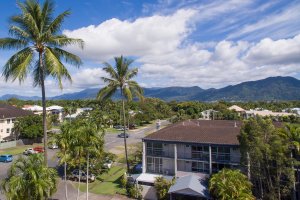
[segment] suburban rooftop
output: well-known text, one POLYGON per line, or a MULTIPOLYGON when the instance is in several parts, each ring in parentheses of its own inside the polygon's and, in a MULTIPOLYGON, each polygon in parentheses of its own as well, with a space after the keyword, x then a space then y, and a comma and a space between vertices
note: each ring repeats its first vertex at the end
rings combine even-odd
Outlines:
POLYGON ((176 123, 167 127, 157 131, 143 138, 143 140, 147 141, 151 140, 156 141, 176 142, 191 143, 215 144, 228 145, 239 145, 239 140, 238 142, 237 136, 239 135, 242 123, 241 121, 221 120, 187 120, 185 121, 176 123))
POLYGON ((17 107, 6 104, 0 104, 0 119, 11 118, 21 117, 23 116, 32 115, 34 114, 30 111, 28 111, 18 108, 17 107))

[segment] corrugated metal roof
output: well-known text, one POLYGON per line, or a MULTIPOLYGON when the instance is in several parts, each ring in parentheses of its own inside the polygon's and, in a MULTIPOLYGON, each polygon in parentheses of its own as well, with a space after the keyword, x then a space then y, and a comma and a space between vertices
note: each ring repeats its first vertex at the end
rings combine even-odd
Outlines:
POLYGON ((205 176, 201 177, 194 175, 189 175, 177 179, 175 184, 172 186, 170 188, 168 192, 169 193, 182 194, 186 195, 190 195, 202 197, 209 198, 209 193, 207 187, 207 177, 205 176))

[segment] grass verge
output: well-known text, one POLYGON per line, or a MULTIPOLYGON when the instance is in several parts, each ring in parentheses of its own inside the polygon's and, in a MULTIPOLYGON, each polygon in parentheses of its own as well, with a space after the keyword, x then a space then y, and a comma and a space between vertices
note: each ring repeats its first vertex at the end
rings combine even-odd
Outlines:
POLYGON ((15 155, 22 154, 24 150, 28 148, 32 148, 36 146, 43 146, 42 142, 41 144, 26 145, 13 147, 11 148, 4 149, 0 149, 0 154, 6 154, 15 155))
MULTIPOLYGON (((123 174, 125 173, 126 169, 120 166, 114 166, 106 173, 102 174, 96 178, 98 179, 92 183, 89 183, 89 192, 97 194, 109 195, 120 194, 126 195, 126 190, 121 187, 120 180, 123 174)), ((86 190, 86 185, 85 183, 81 183, 80 186, 80 190, 83 192, 87 191, 86 190)), ((78 184, 79 183, 74 183, 74 185, 77 189, 78 184)))

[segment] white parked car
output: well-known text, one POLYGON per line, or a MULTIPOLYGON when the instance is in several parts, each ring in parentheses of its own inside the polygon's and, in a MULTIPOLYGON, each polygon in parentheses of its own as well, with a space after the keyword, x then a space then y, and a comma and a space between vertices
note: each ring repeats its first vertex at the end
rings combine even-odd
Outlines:
POLYGON ((54 144, 51 144, 49 147, 49 149, 58 149, 58 145, 54 144))
POLYGON ((104 168, 109 169, 112 167, 113 162, 110 160, 106 162, 103 164, 103 166, 104 168))
POLYGON ((38 153, 32 148, 27 148, 29 149, 25 149, 23 153, 25 155, 29 155, 38 153))

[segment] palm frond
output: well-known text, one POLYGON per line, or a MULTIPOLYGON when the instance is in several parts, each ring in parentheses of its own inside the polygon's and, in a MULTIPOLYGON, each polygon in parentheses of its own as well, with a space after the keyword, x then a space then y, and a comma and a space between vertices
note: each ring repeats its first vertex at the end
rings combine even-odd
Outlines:
POLYGON ((12 38, 0 38, 0 48, 3 49, 18 49, 26 47, 28 44, 28 42, 24 40, 12 38))
POLYGON ((60 29, 65 18, 70 15, 70 11, 68 10, 66 11, 65 11, 57 16, 51 23, 48 27, 47 32, 49 31, 51 34, 56 33, 59 31, 60 31, 60 29))
POLYGON ((100 101, 106 100, 112 96, 117 90, 118 86, 116 85, 111 85, 113 84, 109 85, 103 88, 99 91, 97 95, 97 99, 102 100, 100 101))
POLYGON ((128 70, 126 74, 126 79, 129 80, 136 76, 137 76, 138 70, 138 68, 133 68, 135 69, 128 70))
POLYGON ((55 47, 51 49, 54 50, 52 51, 56 53, 55 54, 59 56, 59 59, 63 59, 66 63, 69 63, 76 66, 77 67, 79 67, 82 63, 81 59, 77 56, 71 53, 59 48, 55 47))
POLYGON ((84 46, 84 41, 80 39, 68 38, 67 36, 63 35, 57 35, 55 36, 51 36, 47 42, 47 44, 54 46, 63 47, 63 46, 74 45, 78 45, 82 50, 84 46))
POLYGON ((29 69, 30 66, 33 60, 33 52, 31 48, 28 47, 20 51, 15 54, 8 60, 3 69, 4 69, 2 74, 5 78, 6 81, 11 78, 13 81, 18 78, 21 83, 26 77, 28 73, 29 69))
POLYGON ((51 76, 57 80, 59 84, 60 88, 62 88, 62 78, 68 79, 71 83, 72 80, 70 75, 67 69, 61 62, 58 55, 56 53, 52 48, 47 47, 45 50, 45 62, 47 70, 51 76))
POLYGON ((123 87, 122 92, 122 96, 126 98, 128 101, 132 101, 132 95, 131 91, 129 87, 123 87))
POLYGON ((102 69, 107 73, 108 73, 109 76, 113 79, 117 80, 119 77, 118 73, 115 70, 109 63, 105 62, 104 65, 105 67, 102 69))
POLYGON ((28 41, 28 40, 30 36, 30 34, 28 34, 25 30, 20 27, 13 25, 11 26, 10 26, 9 30, 9 34, 10 34, 15 37, 17 38, 15 39, 19 39, 23 41, 28 41))

